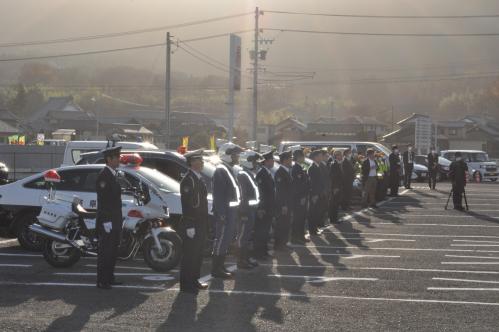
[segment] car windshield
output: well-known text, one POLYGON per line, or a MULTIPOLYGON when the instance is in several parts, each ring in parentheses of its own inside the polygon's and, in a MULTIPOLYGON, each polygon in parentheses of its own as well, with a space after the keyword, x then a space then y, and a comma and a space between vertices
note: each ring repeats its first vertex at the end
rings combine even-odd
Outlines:
POLYGON ((155 185, 160 189, 164 191, 171 192, 180 193, 180 184, 176 181, 168 176, 156 170, 145 167, 140 167, 137 171, 137 173, 144 177, 155 185))
POLYGON ((484 162, 489 161, 488 155, 485 153, 470 153, 468 157, 470 162, 484 162))

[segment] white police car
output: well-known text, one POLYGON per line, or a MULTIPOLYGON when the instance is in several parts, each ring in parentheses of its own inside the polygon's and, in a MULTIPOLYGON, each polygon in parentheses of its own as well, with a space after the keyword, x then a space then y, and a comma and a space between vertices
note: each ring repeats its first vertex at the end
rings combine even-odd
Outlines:
MULTIPOLYGON (((20 243, 25 249, 37 250, 40 244, 36 236, 29 230, 29 226, 36 221, 36 217, 40 211, 44 198, 47 194, 47 185, 44 178, 44 173, 40 173, 7 185, 0 186, 0 210, 7 213, 9 217, 2 220, 3 226, 8 228, 17 236, 20 243)), ((180 186, 178 182, 154 169, 140 166, 142 160, 140 156, 133 154, 123 154, 120 159, 121 166, 119 170, 123 172, 125 178, 133 187, 138 187, 142 184, 147 186, 155 193, 161 196, 166 205, 157 208, 168 209, 174 225, 180 218, 182 211, 180 197, 180 186)), ((97 209, 97 198, 95 187, 97 176, 104 166, 103 164, 92 164, 61 167, 56 170, 61 178, 60 183, 55 183, 55 188, 59 194, 79 197, 83 201, 82 205, 88 210, 97 209)), ((209 205, 211 212, 211 199, 209 205)))

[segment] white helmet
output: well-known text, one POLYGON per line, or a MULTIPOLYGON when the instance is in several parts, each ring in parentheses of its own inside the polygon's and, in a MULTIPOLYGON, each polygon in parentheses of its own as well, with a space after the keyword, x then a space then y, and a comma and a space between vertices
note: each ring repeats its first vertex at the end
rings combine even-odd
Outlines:
POLYGON ((252 150, 247 150, 243 152, 242 152, 240 156, 240 164, 245 168, 252 170, 254 169, 254 166, 253 161, 258 161, 261 159, 261 155, 258 153, 252 150))
POLYGON ((240 153, 244 150, 239 146, 238 145, 231 142, 230 142, 222 144, 218 150, 218 154, 221 160, 225 162, 230 163, 232 162, 231 154, 236 153, 240 153))

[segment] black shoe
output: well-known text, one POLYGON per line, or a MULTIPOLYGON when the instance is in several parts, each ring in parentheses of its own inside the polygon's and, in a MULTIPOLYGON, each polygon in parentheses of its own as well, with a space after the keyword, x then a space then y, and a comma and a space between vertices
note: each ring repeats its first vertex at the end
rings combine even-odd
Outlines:
POLYGON ((200 290, 196 288, 186 287, 180 287, 180 292, 187 293, 191 294, 198 295, 199 291, 200 290))
POLYGON ((206 290, 208 287, 209 286, 208 283, 204 283, 197 281, 196 280, 194 287, 198 289, 199 290, 206 290))
POLYGON ((460 206, 456 207, 454 207, 454 209, 459 211, 463 211, 466 209, 464 207, 460 206))
POLYGON ((237 268, 239 269, 248 270, 253 268, 254 267, 249 261, 243 260, 239 260, 237 263, 237 268))
POLYGON ((250 264, 254 267, 260 266, 259 265, 259 264, 255 258, 251 257, 249 257, 248 260, 249 264, 250 264))
POLYGON ((112 289, 111 285, 107 283, 97 283, 97 288, 101 289, 108 290, 112 289))
POLYGON ((376 209, 379 207, 375 204, 374 204, 369 207, 375 209, 376 209))
POLYGON ((110 283, 110 285, 115 286, 123 285, 124 283, 120 281, 115 281, 117 280, 113 281, 110 283))
POLYGON ((222 256, 213 256, 212 261, 212 267, 211 276, 215 278, 228 279, 232 278, 232 273, 228 272, 227 273, 224 269, 223 263, 224 257, 222 256))

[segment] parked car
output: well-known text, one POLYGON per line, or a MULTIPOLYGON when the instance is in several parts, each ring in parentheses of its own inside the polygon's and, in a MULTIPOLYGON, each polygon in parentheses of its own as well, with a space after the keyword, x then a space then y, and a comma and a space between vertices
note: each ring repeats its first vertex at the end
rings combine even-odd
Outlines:
MULTIPOLYGON (((153 150, 141 151, 124 149, 121 154, 127 154, 131 153, 138 154, 143 160, 142 165, 159 171, 179 182, 188 170, 187 162, 185 158, 182 154, 172 151, 165 151, 153 150)), ((205 164, 202 172, 202 176, 207 187, 209 193, 212 193, 212 179, 216 168, 213 163, 216 162, 217 156, 205 156, 205 164)), ((100 151, 95 151, 82 154, 80 159, 77 165, 92 164, 99 164, 104 163, 104 157, 100 151)))
POLYGON ((461 152, 463 160, 467 163, 469 170, 469 175, 478 182, 480 182, 484 180, 497 181, 499 174, 497 168, 497 164, 494 162, 489 160, 489 156, 486 152, 477 150, 445 150, 441 152, 441 156, 451 161, 455 160, 455 152, 461 152))
MULTIPOLYGON (((443 157, 439 156, 438 159, 437 180, 437 181, 441 181, 447 179, 451 162, 451 161, 443 157)), ((415 160, 417 164, 420 164, 425 166, 428 167, 428 160, 426 155, 416 155, 416 156, 415 160)))
MULTIPOLYGON (((24 248, 34 250, 39 249, 39 239, 29 230, 29 226, 35 222, 47 193, 47 185, 44 178, 44 173, 40 173, 0 187, 0 212, 8 213, 9 217, 2 219, 3 227, 7 228, 18 237, 19 242, 24 248)), ((178 222, 182 214, 180 198, 180 185, 177 181, 157 170, 141 166, 134 155, 121 155, 122 163, 119 169, 124 172, 125 178, 135 187, 145 184, 152 188, 156 188, 155 192, 163 198, 167 206, 157 208, 168 208, 174 225, 178 222)), ((78 196, 82 201, 84 209, 93 210, 97 209, 97 201, 95 187, 97 176, 104 166, 103 164, 92 164, 63 167, 56 169, 61 178, 61 182, 55 185, 59 195, 78 196)), ((211 198, 208 201, 211 208, 211 198)))
POLYGON ((6 164, 1 162, 0 163, 0 186, 9 182, 9 170, 6 164))

